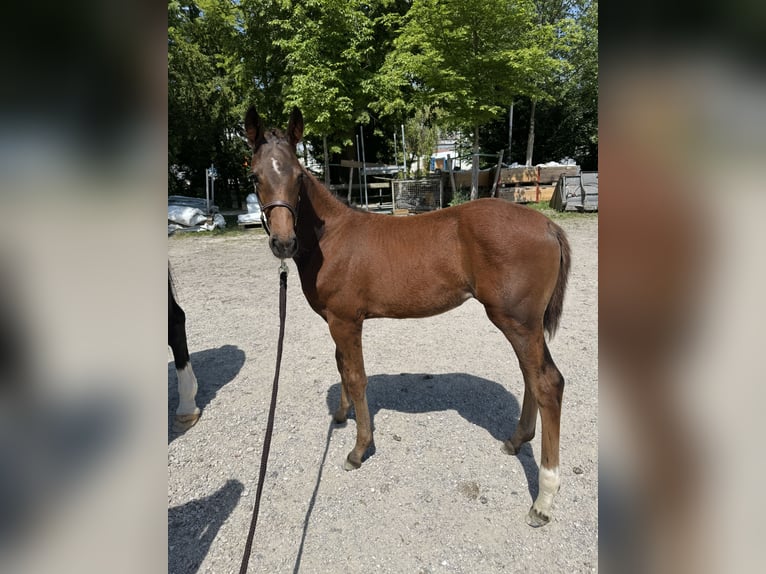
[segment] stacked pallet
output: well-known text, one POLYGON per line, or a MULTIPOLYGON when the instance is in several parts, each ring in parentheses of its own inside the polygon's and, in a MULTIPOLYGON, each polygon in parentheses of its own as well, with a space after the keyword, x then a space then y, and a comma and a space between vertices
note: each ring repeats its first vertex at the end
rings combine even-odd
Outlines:
POLYGON ((573 165, 540 165, 533 167, 522 167, 502 168, 498 180, 497 196, 508 200, 521 203, 550 201, 561 174, 574 175, 579 174, 579 166, 573 165))
MULTIPOLYGON (((455 183, 457 189, 471 189, 472 172, 468 170, 466 171, 457 171, 453 172, 455 183)), ((479 171, 479 175, 478 184, 479 188, 489 189, 492 183, 492 180, 490 170, 487 169, 479 171)), ((450 185, 448 181, 446 185, 450 185)))

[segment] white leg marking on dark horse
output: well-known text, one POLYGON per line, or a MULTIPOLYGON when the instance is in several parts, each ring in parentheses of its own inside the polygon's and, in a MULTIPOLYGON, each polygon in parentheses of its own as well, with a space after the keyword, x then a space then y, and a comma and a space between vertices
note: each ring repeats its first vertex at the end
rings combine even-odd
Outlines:
POLYGON ((200 409, 196 405, 195 398, 198 388, 198 383, 190 362, 182 369, 177 370, 178 380, 179 405, 176 412, 177 415, 196 415, 200 413, 200 409))
POLYGON ((527 517, 527 521, 530 526, 536 527, 545 526, 550 520, 553 498, 558 491, 560 486, 560 476, 558 467, 550 469, 541 466, 539 473, 539 493, 530 510, 527 517))

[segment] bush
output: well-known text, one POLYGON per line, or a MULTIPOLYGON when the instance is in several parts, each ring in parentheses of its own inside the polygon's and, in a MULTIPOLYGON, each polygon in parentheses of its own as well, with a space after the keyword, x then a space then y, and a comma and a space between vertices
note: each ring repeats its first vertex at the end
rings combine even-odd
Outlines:
POLYGON ((453 196, 449 203, 450 207, 458 205, 464 203, 468 202, 470 199, 470 194, 467 192, 457 191, 453 196))

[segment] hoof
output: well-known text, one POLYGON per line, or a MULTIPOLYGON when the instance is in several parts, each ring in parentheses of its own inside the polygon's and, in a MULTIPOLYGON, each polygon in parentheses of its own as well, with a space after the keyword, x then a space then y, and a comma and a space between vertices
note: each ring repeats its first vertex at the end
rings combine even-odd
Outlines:
POLYGON ((195 414, 181 415, 176 415, 171 429, 175 432, 181 433, 186 431, 195 425, 198 421, 200 417, 199 413, 195 414))
POLYGON ((359 469, 361 466, 361 461, 357 462, 357 461, 352 460, 351 455, 349 455, 344 463, 344 470, 349 471, 359 469))
POLYGON ((340 425, 345 424, 347 421, 347 414, 339 411, 334 414, 333 419, 334 423, 340 425))
POLYGON ((363 454, 360 458, 356 456, 354 451, 351 451, 347 457, 346 461, 344 463, 344 469, 347 471, 359 469, 364 461, 368 460, 372 456, 376 453, 376 447, 374 443, 371 443, 363 454))
POLYGON ((520 449, 516 449, 513 445, 510 439, 504 442, 502 448, 503 452, 510 455, 516 455, 519 453, 520 449))
POLYGON ((529 525, 534 528, 542 527, 550 522, 550 516, 542 513, 532 506, 528 512, 526 520, 529 525))

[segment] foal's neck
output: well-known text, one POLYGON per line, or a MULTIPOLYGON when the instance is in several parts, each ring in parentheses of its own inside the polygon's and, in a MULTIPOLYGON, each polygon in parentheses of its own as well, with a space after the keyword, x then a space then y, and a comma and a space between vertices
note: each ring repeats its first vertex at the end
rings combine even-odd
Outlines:
POLYGON ((327 227, 343 218, 344 214, 353 213, 353 211, 340 201, 307 170, 304 180, 301 199, 299 205, 297 232, 299 245, 299 251, 296 257, 296 262, 300 259, 310 259, 313 252, 318 246, 319 242, 327 227))
POLYGON ((323 184, 318 181, 314 175, 307 171, 304 180, 304 186, 305 198, 310 204, 311 210, 319 222, 325 222, 341 215, 350 209, 334 196, 323 184))

